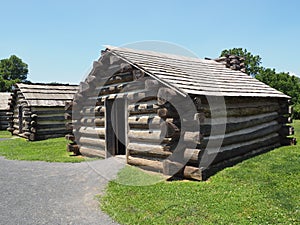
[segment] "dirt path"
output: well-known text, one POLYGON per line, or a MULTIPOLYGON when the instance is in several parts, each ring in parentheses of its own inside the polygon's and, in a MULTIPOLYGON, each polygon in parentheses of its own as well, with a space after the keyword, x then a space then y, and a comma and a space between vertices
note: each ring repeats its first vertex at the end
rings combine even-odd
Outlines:
POLYGON ((10 225, 23 224, 21 225, 50 224, 74 224, 79 225, 90 224, 116 224, 109 217, 99 210, 98 203, 94 196, 97 194, 102 193, 108 181, 108 178, 113 178, 121 167, 123 167, 123 163, 121 163, 116 160, 99 160, 86 163, 52 163, 40 162, 18 161, 7 160, 0 156, 0 224, 10 225), (115 167, 115 170, 110 169, 115 167))

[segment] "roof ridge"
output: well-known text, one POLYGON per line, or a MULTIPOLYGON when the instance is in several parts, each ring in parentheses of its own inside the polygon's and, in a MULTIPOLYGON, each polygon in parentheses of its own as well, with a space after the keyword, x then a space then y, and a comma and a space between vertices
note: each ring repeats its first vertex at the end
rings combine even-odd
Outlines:
POLYGON ((67 84, 60 83, 16 83, 16 85, 20 85, 21 84, 21 85, 36 86, 34 85, 39 86, 37 85, 44 86, 72 86, 70 87, 75 86, 73 87, 79 86, 75 84, 71 84, 65 83, 67 84))
POLYGON ((221 64, 217 62, 216 61, 204 59, 197 57, 192 57, 181 55, 174 54, 162 52, 154 51, 150 50, 146 50, 129 48, 119 47, 108 45, 104 45, 104 48, 105 46, 107 50, 113 51, 115 50, 123 52, 137 53, 141 54, 154 56, 159 57, 172 59, 179 60, 186 60, 196 62, 208 63, 221 64))

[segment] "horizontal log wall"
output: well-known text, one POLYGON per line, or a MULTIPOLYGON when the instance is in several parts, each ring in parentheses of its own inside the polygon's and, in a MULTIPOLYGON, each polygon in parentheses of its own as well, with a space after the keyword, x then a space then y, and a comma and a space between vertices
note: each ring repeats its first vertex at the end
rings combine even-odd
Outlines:
POLYGON ((8 130, 14 134, 28 139, 32 141, 48 139, 49 138, 63 137, 67 134, 67 130, 65 124, 65 119, 64 117, 65 111, 64 107, 32 107, 28 105, 23 95, 17 88, 12 95, 12 98, 10 104, 9 122, 9 126, 8 130), (19 107, 22 106, 22 121, 20 121, 19 107))
POLYGON ((253 155, 261 153, 287 142, 286 136, 292 133, 292 129, 284 125, 289 121, 290 111, 287 100, 274 98, 226 97, 224 108, 212 97, 196 96, 190 96, 195 107, 195 111, 185 107, 187 98, 179 97, 176 91, 160 84, 155 80, 145 75, 125 62, 116 65, 105 62, 111 57, 104 57, 99 62, 95 62, 93 70, 86 80, 81 85, 80 92, 76 95, 73 105, 75 113, 72 117, 72 125, 76 141, 80 148, 80 153, 91 156, 106 157, 106 143, 105 118, 106 114, 105 103, 106 99, 120 98, 125 97, 128 101, 128 132, 127 159, 129 164, 134 165, 170 175, 176 174, 184 177, 198 180, 205 179, 212 173, 208 171, 216 171, 227 165, 231 165, 253 155), (171 102, 175 100, 178 105, 183 105, 181 109, 177 109, 171 102))
POLYGON ((204 140, 196 147, 201 149, 202 153, 199 165, 203 173, 202 175, 203 179, 207 179, 208 177, 224 167, 229 166, 255 155, 265 152, 281 145, 288 135, 292 135, 292 130, 284 124, 291 121, 289 118, 288 99, 264 98, 236 98, 238 97, 225 98, 226 108, 224 110, 217 105, 212 104, 208 106, 207 98, 198 96, 194 99, 199 113, 202 116, 200 120, 200 129, 204 140), (225 127, 225 133, 219 132, 225 127))
POLYGON ((95 62, 93 70, 86 80, 80 84, 80 90, 75 96, 72 106, 72 113, 73 111, 72 119, 68 125, 72 127, 74 138, 73 143, 75 143, 79 146, 79 150, 81 154, 93 157, 106 157, 106 146, 105 117, 106 109, 104 103, 106 99, 114 99, 117 95, 120 96, 132 92, 133 89, 138 88, 138 84, 133 88, 129 86, 134 80, 134 76, 130 65, 126 63, 121 63, 116 67, 113 65, 109 68, 105 66, 111 64, 109 63, 101 67, 101 62, 95 62))
POLYGON ((6 130, 8 128, 9 124, 8 119, 9 115, 7 113, 10 111, 6 110, 0 110, 0 130, 6 130))
POLYGON ((30 140, 42 140, 50 138, 63 137, 69 132, 66 128, 65 123, 65 115, 66 111, 65 111, 64 107, 31 107, 31 116, 30 114, 31 121, 30 126, 31 124, 30 131, 31 133, 30 140))
POLYGON ((28 105, 23 95, 20 91, 19 89, 15 89, 12 95, 11 99, 9 103, 10 107, 9 111, 9 115, 8 120, 9 118, 9 125, 8 130, 14 135, 16 135, 29 139, 31 134, 30 130, 31 126, 31 109, 28 105), (22 108, 22 119, 20 122, 19 117, 19 109, 20 105, 22 108))

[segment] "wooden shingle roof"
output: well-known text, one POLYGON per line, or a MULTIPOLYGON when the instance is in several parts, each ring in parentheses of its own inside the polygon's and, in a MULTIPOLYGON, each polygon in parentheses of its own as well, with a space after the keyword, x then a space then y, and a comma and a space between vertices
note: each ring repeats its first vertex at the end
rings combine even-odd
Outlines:
POLYGON ((222 64, 214 61, 168 54, 149 51, 135 50, 131 49, 107 46, 106 52, 107 51, 121 58, 134 66, 142 70, 149 75, 166 83, 171 85, 180 92, 184 94, 209 95, 212 96, 234 96, 257 97, 275 97, 290 98, 288 96, 275 89, 240 71, 235 71, 227 68, 222 64))
POLYGON ((78 87, 77 85, 54 85, 44 84, 46 85, 40 84, 24 84, 20 83, 15 85, 19 88, 21 93, 22 93, 29 106, 64 106, 66 101, 69 101, 73 99, 74 95, 77 91, 78 87))
POLYGON ((9 100, 9 99, 11 96, 11 94, 9 93, 0 93, 0 110, 8 110, 9 108, 9 104, 8 106, 9 100))

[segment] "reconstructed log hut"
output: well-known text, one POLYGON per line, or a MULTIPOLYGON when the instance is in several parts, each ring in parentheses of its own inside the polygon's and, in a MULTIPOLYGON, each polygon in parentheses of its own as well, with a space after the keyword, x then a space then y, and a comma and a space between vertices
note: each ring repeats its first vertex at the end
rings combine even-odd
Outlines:
POLYGON ((13 134, 26 138, 32 141, 64 136, 67 134, 67 130, 65 126, 65 105, 66 101, 71 101, 79 86, 71 85, 45 84, 24 84, 20 83, 15 85, 10 104, 11 115, 9 121, 9 126, 8 130, 13 134))
POLYGON ((9 104, 8 106, 9 99, 11 95, 10 93, 0 93, 0 130, 6 130, 8 127, 8 114, 7 114, 9 111, 9 104))
POLYGON ((265 152, 281 145, 289 144, 292 140, 287 138, 294 130, 285 124, 290 121, 289 97, 250 76, 243 72, 228 68, 217 60, 205 60, 154 52, 111 47, 107 47, 98 61, 95 62, 92 70, 84 82, 81 82, 79 91, 75 96, 73 104, 73 130, 74 136, 67 137, 75 142, 69 145, 69 150, 79 149, 81 154, 92 156, 107 157, 118 155, 126 155, 127 163, 146 169, 164 173, 170 176, 176 175, 199 180, 205 179, 220 169, 234 164, 252 156, 265 152))

